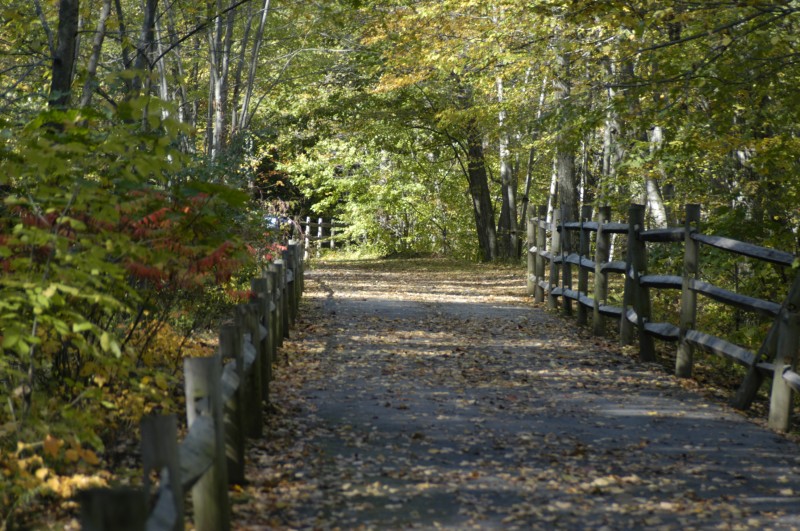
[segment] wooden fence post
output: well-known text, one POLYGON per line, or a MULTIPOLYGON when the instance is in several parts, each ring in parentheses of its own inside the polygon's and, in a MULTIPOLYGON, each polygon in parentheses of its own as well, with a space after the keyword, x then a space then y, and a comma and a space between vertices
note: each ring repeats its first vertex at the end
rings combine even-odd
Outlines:
POLYGON ((604 206, 599 208, 598 213, 598 229, 596 237, 595 254, 594 290, 593 323, 593 335, 604 335, 605 331, 605 316, 600 313, 600 306, 607 303, 608 287, 608 273, 602 271, 602 267, 610 258, 610 234, 604 230, 604 225, 610 221, 611 214, 611 210, 610 206, 604 206))
POLYGON ((148 500, 151 496, 151 472, 159 473, 161 482, 159 500, 147 523, 148 527, 180 531, 184 530, 184 497, 180 467, 177 438, 177 420, 175 415, 147 415, 142 418, 140 426, 141 432, 141 450, 143 474, 143 487, 148 500), (161 496, 167 497, 162 501, 161 496), (161 471, 165 469, 166 475, 161 471))
POLYGON ((227 476, 230 484, 241 484, 245 483, 244 438, 244 419, 246 414, 247 402, 244 367, 244 357, 241 346, 241 333, 237 325, 223 325, 220 332, 219 341, 219 351, 222 359, 233 358, 236 366, 236 374, 238 378, 238 386, 232 399, 224 404, 225 442, 225 450, 227 466, 227 476))
MULTIPOLYGON (((578 289, 579 295, 588 295, 588 270, 582 266, 583 258, 589 258, 590 250, 590 235, 589 231, 584 229, 584 223, 591 221, 592 208, 589 204, 581 207, 581 212, 579 240, 579 253, 580 257, 578 269, 578 289)), ((578 325, 586 325, 588 322, 588 309, 579 299, 577 305, 577 321, 578 325)))
POLYGON ((653 337, 646 333, 645 326, 651 319, 651 304, 649 292, 649 288, 641 285, 640 280, 647 272, 647 261, 646 244, 639 236, 645 229, 645 207, 641 205, 633 205, 631 212, 629 234, 633 234, 631 260, 633 279, 633 302, 637 317, 637 327, 639 339, 639 361, 655 361, 655 347, 653 337))
POLYGON ((545 261, 543 254, 546 250, 547 238, 545 223, 546 223, 547 209, 547 205, 540 205, 538 208, 536 224, 536 231, 537 251, 535 255, 535 284, 534 301, 541 304, 544 300, 544 290, 539 283, 544 281, 545 261))
POLYGON ((297 267, 296 266, 297 272, 296 270, 298 284, 297 285, 297 297, 298 303, 302 300, 304 292, 305 286, 305 261, 301 253, 298 252, 296 261, 297 267))
MULTIPOLYGON (((321 217, 319 218, 318 219, 318 228, 317 232, 318 244, 317 242, 318 253, 321 248, 324 235, 323 218, 321 217)), ((331 236, 332 234, 332 229, 331 231, 331 236)))
POLYGON ((638 218, 638 214, 637 210, 641 209, 641 215, 643 218, 644 206, 640 205, 632 205, 629 207, 626 261, 624 279, 622 312, 620 322, 620 341, 621 345, 630 345, 633 340, 633 324, 627 319, 627 312, 630 307, 634 307, 635 287, 638 283, 635 278, 633 267, 633 255, 636 244, 636 239, 635 226, 633 220, 638 218))
POLYGON ((294 243, 288 243, 285 251, 283 251, 283 260, 285 265, 287 281, 286 289, 288 297, 288 327, 290 327, 294 324, 296 313, 297 303, 296 298, 295 283, 294 243))
POLYGON ((221 362, 219 354, 211 357, 201 358, 185 358, 184 363, 187 424, 190 428, 198 416, 209 416, 213 419, 214 433, 214 453, 212 466, 198 481, 192 489, 195 526, 198 531, 228 531, 230 527, 230 510, 228 500, 227 472, 224 443, 223 418, 221 399, 221 362))
POLYGON ((306 224, 306 230, 304 236, 304 254, 306 258, 310 257, 311 228, 311 220, 310 216, 307 216, 305 226, 306 224))
POLYGON ((785 370, 794 370, 796 366, 798 349, 800 342, 800 314, 797 307, 784 306, 778 317, 777 353, 774 362, 774 371, 772 384, 768 426, 777 431, 786 432, 790 429, 793 398, 792 389, 783 378, 785 370))
POLYGON ((283 259, 273 262, 280 267, 279 283, 281 294, 281 308, 282 324, 281 329, 284 340, 289 338, 290 329, 289 325, 290 321, 290 303, 288 291, 288 270, 285 257, 287 253, 285 250, 283 253, 283 259))
POLYGON ((261 368, 262 390, 262 400, 269 401, 269 383, 272 379, 271 347, 270 343, 269 322, 271 306, 270 302, 267 297, 267 281, 264 277, 251 279, 251 289, 254 295, 251 299, 251 304, 255 304, 258 310, 257 315, 259 332, 257 336, 259 343, 259 352, 261 368))
POLYGON ((249 343, 252 346, 255 354, 255 358, 249 371, 245 373, 243 382, 246 387, 245 393, 247 405, 244 431, 247 436, 253 438, 260 438, 262 434, 262 414, 261 399, 262 393, 261 370, 257 341, 256 342, 257 332, 256 319, 249 304, 241 304, 236 307, 236 317, 240 330, 240 341, 242 353, 249 343), (248 343, 243 338, 245 334, 249 334, 251 339, 248 343))
POLYGON ((295 323, 299 312, 299 306, 303 291, 302 287, 303 283, 302 261, 301 256, 298 252, 299 245, 297 241, 289 243, 288 248, 291 262, 293 283, 292 282, 293 296, 293 302, 291 320, 292 326, 295 323))
POLYGON ((249 314, 249 327, 252 346, 255 348, 256 357, 254 362, 253 369, 256 374, 255 380, 258 391, 256 394, 257 402, 260 406, 262 401, 269 391, 269 380, 265 376, 264 358, 266 357, 264 351, 264 343, 262 339, 262 329, 261 322, 262 318, 261 314, 263 306, 257 302, 251 302, 245 305, 246 310, 249 314))
POLYGON ((276 342, 277 346, 282 346, 285 337, 287 337, 284 325, 288 320, 284 317, 285 301, 285 294, 284 286, 285 282, 283 264, 282 260, 277 260, 269 265, 269 270, 275 274, 274 291, 276 310, 276 323, 278 333, 276 337, 276 342))
POLYGON ((537 233, 535 229, 535 213, 532 208, 529 212, 527 222, 527 236, 526 251, 527 267, 527 294, 532 297, 535 293, 536 280, 535 265, 535 257, 539 250, 539 244, 537 240, 537 233))
POLYGON ((148 512, 147 494, 142 489, 124 488, 111 489, 101 488, 93 488, 82 491, 78 494, 81 510, 80 522, 82 531, 145 531, 148 512))
POLYGON ((279 338, 279 319, 278 306, 277 273, 269 268, 265 273, 267 284, 268 297, 270 304, 270 317, 269 321, 270 335, 270 350, 271 362, 273 365, 277 363, 277 350, 279 338))
POLYGON ((697 299, 695 291, 691 289, 692 281, 697 277, 699 258, 699 243, 691 237, 693 233, 699 231, 699 225, 701 209, 699 204, 686 204, 685 209, 685 216, 684 257, 681 298, 680 325, 680 333, 679 342, 677 347, 675 375, 682 378, 688 378, 692 376, 693 368, 693 358, 694 348, 692 344, 686 341, 686 335, 689 329, 694 329, 696 321, 697 299))
POLYGON ((553 291, 559 284, 559 267, 555 260, 556 257, 561 254, 561 234, 559 227, 561 220, 561 214, 559 209, 554 209, 552 216, 551 243, 550 249, 551 259, 550 265, 548 307, 554 310, 558 308, 558 297, 553 295, 553 291))
MULTIPOLYGON (((561 285, 564 290, 572 290, 573 283, 571 263, 566 259, 573 252, 573 240, 571 231, 566 228, 566 224, 575 220, 565 219, 562 205, 561 214, 561 250, 560 254, 562 261, 561 263, 562 271, 561 285)), ((567 316, 572 316, 572 299, 562 292, 562 300, 561 298, 562 313, 567 316)))

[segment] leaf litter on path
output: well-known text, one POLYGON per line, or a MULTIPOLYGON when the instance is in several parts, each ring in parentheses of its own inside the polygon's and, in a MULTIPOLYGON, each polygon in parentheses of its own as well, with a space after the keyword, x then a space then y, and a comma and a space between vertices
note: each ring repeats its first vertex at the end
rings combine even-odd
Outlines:
POLYGON ((235 527, 242 529, 552 529, 790 529, 800 527, 800 453, 796 444, 758 426, 719 404, 712 403, 653 365, 643 365, 620 353, 611 341, 596 337, 532 304, 525 294, 522 272, 512 268, 483 267, 420 260, 318 264, 307 273, 305 297, 292 339, 284 344, 289 363, 277 367, 271 390, 272 409, 264 439, 250 443, 246 486, 234 495, 235 527))

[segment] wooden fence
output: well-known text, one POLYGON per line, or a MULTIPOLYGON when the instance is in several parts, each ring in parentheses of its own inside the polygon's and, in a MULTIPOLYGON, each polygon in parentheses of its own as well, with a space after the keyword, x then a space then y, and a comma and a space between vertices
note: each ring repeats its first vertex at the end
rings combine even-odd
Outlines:
POLYGON ((744 366, 747 372, 734 400, 734 407, 745 409, 751 405, 764 378, 772 377, 769 424, 774 429, 785 432, 789 428, 792 406, 792 390, 800 391, 800 376, 795 370, 800 339, 800 274, 796 275, 787 295, 782 302, 764 300, 724 289, 700 279, 698 272, 701 247, 709 247, 789 268, 797 262, 794 255, 721 236, 702 234, 699 229, 700 205, 686 205, 684 226, 664 229, 645 230, 643 205, 630 205, 627 223, 612 223, 610 207, 600 208, 595 221, 591 220, 591 207, 582 208, 581 220, 562 223, 560 213, 555 211, 550 222, 546 221, 547 207, 541 207, 528 219, 528 291, 538 303, 546 301, 549 307, 571 315, 573 302, 577 303, 576 314, 578 324, 587 325, 591 314, 593 332, 599 335, 605 331, 607 318, 618 320, 621 344, 630 344, 638 336, 640 360, 647 361, 655 360, 655 339, 677 343, 675 374, 680 377, 691 377, 695 349, 722 356, 744 366), (772 327, 756 352, 697 329, 698 294, 740 310, 751 312, 773 319, 772 327), (648 246, 683 242, 682 276, 648 274, 648 246), (651 290, 673 290, 680 293, 680 310, 673 322, 652 322, 651 317, 651 290), (622 306, 609 305, 609 276, 613 274, 624 275, 622 306), (626 235, 626 259, 618 261, 609 260, 612 234, 626 235))
POLYGON ((230 511, 227 485, 245 482, 244 472, 245 439, 262 437, 264 403, 269 401, 269 386, 280 347, 296 317, 304 281, 302 245, 292 240, 280 259, 265 268, 261 276, 251 280, 252 302, 236 307, 234 324, 223 326, 220 332, 218 353, 210 357, 185 359, 184 370, 188 430, 182 442, 177 442, 177 420, 175 415, 146 416, 141 423, 141 449, 144 477, 142 488, 92 489, 80 493, 82 530, 87 531, 184 530, 184 492, 191 490, 195 528, 200 531, 225 531, 230 529, 230 511), (153 487, 153 478, 159 478, 157 489, 153 487))
POLYGON ((310 257, 312 246, 318 255, 323 247, 328 247, 331 249, 335 249, 337 241, 337 232, 341 235, 346 224, 335 220, 324 221, 321 217, 313 221, 311 217, 307 217, 299 223, 305 244, 305 258, 310 257))

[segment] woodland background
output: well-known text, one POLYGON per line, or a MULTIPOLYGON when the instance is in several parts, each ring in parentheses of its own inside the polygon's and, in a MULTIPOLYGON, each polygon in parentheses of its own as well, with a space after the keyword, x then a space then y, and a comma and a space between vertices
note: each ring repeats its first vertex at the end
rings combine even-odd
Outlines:
MULTIPOLYGON (((0 516, 5 526, 37 501, 65 498, 84 485, 120 480, 107 470, 115 465, 116 448, 147 411, 175 409, 178 369, 185 354, 209 352, 214 341, 201 335, 246 293, 242 279, 270 258, 284 236, 264 216, 340 218, 349 227, 340 237, 363 254, 434 253, 487 261, 519 258, 529 205, 547 204, 576 220, 579 205, 612 205, 620 218, 630 202, 648 205, 648 223, 655 227, 678 222, 685 202, 702 203, 705 230, 797 253, 800 218, 798 174, 800 93, 799 1, 511 0, 328 1, 236 0, 5 0, 0 7, 0 332, 0 516)), ((703 274, 766 298, 784 293, 789 271, 753 269, 746 262, 710 261, 703 274)), ((732 315, 711 319, 747 340, 764 326, 732 315)), ((679 261, 663 256, 667 268, 679 261)))

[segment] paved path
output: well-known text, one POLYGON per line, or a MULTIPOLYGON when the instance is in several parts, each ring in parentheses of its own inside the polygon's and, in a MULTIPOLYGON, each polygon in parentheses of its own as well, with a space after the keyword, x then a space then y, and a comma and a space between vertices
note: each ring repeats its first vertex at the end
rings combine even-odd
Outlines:
POLYGON ((277 385, 275 403, 284 415, 273 421, 271 442, 251 449, 261 479, 253 480, 251 504, 243 504, 238 513, 259 528, 423 529, 800 529, 800 447, 712 402, 654 366, 645 367, 615 350, 612 343, 596 339, 530 303, 519 271, 478 269, 471 275, 419 262, 409 271, 381 271, 380 266, 323 266, 308 273, 304 316, 288 349, 293 366, 282 370, 287 385, 277 385))

